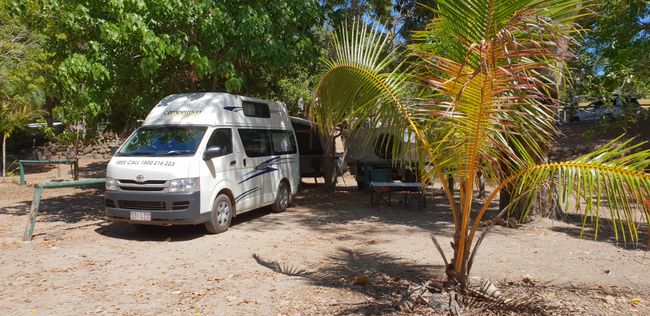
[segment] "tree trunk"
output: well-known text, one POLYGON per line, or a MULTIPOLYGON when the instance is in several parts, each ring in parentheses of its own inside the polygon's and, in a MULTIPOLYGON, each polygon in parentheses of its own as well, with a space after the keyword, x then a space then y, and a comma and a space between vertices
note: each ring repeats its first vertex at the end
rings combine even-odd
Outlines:
POLYGON ((511 189, 508 187, 504 187, 499 193, 499 211, 501 211, 507 207, 510 202, 511 198, 511 189))
POLYGON ((323 175, 325 183, 326 190, 332 190, 335 188, 337 179, 338 172, 337 167, 335 160, 336 156, 335 149, 335 142, 336 136, 328 135, 321 135, 321 143, 323 147, 323 175))
POLYGON ((47 113, 45 116, 46 121, 48 125, 48 127, 53 127, 54 119, 54 109, 58 104, 59 103, 58 99, 48 96, 46 96, 45 105, 45 109, 47 113))
POLYGON ((3 133, 2 150, 2 176, 3 178, 6 177, 6 144, 7 134, 5 133, 3 133))

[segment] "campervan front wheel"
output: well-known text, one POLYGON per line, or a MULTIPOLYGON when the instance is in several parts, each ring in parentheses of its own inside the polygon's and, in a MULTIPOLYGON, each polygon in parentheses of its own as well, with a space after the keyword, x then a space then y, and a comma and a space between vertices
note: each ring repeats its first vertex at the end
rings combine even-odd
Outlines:
POLYGON ((219 194, 215 200, 213 208, 210 216, 210 220, 205 223, 205 227, 208 232, 213 234, 225 232, 228 228, 231 222, 233 214, 233 210, 231 200, 227 195, 223 194, 219 194))
POLYGON ((273 212, 277 212, 277 213, 286 211, 290 201, 290 190, 289 185, 286 181, 282 181, 279 185, 277 194, 276 199, 272 207, 273 212))

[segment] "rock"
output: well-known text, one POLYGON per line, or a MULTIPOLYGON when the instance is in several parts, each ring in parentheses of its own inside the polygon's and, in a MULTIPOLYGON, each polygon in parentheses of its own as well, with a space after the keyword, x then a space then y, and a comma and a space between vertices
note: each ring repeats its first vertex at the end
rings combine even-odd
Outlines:
POLYGON ((609 295, 606 295, 608 296, 604 296, 606 297, 604 298, 607 304, 612 305, 616 304, 616 300, 613 296, 609 295))
POLYGON ((602 285, 600 286, 599 286, 603 293, 609 295, 614 295, 615 293, 612 289, 612 288, 606 285, 602 285))
POLYGON ((527 274, 522 277, 522 281, 526 284, 530 285, 534 285, 534 282, 530 275, 527 274))

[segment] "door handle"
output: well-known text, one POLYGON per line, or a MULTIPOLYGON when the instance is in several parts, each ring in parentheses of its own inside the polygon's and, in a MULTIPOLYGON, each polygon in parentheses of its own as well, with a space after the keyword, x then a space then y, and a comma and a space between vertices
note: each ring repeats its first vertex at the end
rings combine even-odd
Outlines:
POLYGON ((236 161, 234 160, 232 161, 230 161, 230 166, 234 166, 236 163, 236 161))
POLYGON ((246 165, 246 159, 243 159, 243 164, 245 168, 246 165))

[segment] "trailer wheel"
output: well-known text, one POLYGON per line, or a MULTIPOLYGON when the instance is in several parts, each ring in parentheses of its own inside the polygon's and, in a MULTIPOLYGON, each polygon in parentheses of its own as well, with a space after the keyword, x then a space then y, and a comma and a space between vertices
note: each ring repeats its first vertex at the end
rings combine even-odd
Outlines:
POLYGON ((290 201, 290 189, 288 184, 286 181, 282 181, 279 185, 275 202, 272 205, 272 211, 278 213, 286 211, 290 201))
POLYGON ((212 212, 211 212, 209 221, 205 223, 205 227, 208 232, 214 234, 225 232, 228 228, 232 220, 233 212, 232 204, 230 199, 227 195, 223 194, 219 194, 215 200, 212 212))

